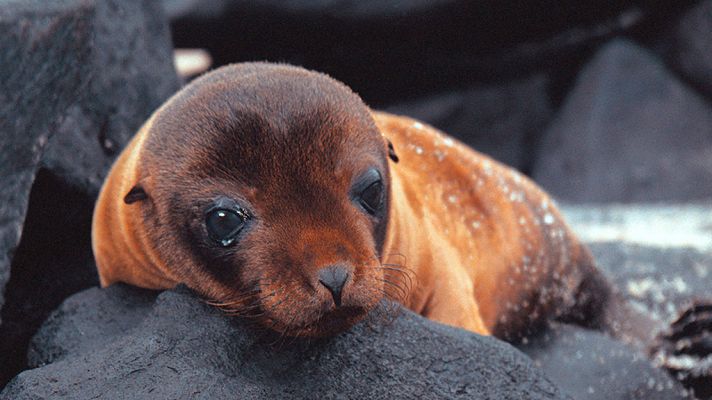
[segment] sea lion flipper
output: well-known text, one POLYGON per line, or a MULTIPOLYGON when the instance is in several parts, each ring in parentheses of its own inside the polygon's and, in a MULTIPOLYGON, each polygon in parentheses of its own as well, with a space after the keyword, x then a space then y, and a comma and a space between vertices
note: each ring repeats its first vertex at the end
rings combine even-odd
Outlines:
POLYGON ((654 360, 684 381, 693 382, 704 382, 712 380, 712 368, 710 364, 712 360, 712 301, 697 301, 680 314, 679 318, 672 323, 669 328, 658 337, 658 342, 652 350, 654 360))
POLYGON ((135 202, 144 200, 148 198, 148 195, 140 184, 135 184, 131 189, 124 198, 124 204, 131 204, 135 202))
POLYGON ((683 312, 677 320, 672 323, 667 331, 660 335, 660 339, 663 347, 669 347, 672 352, 677 355, 685 354, 702 357, 703 358, 712 355, 712 302, 700 302, 698 301, 683 312))

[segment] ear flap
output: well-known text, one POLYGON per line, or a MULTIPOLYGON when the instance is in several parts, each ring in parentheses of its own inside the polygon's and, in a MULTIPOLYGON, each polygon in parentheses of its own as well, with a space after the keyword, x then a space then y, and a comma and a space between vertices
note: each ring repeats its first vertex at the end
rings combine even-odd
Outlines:
POLYGON ((391 141, 389 140, 387 140, 388 146, 388 155, 391 160, 396 163, 398 163, 399 159, 394 149, 394 147, 391 141))
POLYGON ((131 189, 124 198, 124 204, 131 204, 135 202, 144 200, 148 198, 148 196, 140 184, 135 184, 131 189))

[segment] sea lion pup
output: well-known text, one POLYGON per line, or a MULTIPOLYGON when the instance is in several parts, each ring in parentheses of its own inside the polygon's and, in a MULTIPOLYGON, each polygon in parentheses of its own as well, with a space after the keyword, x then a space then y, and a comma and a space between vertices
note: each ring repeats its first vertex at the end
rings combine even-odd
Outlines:
POLYGON ((99 195, 93 222, 93 246, 102 287, 121 281, 148 289, 168 289, 182 282, 224 309, 254 317, 261 325, 292 336, 321 336, 334 334, 355 324, 386 295, 428 318, 483 334, 515 341, 551 320, 567 320, 606 330, 614 334, 649 340, 653 330, 646 320, 633 319, 596 267, 589 252, 575 237, 548 196, 527 178, 418 121, 371 110, 349 88, 325 75, 286 65, 248 63, 222 67, 190 83, 153 114, 117 159, 99 195))

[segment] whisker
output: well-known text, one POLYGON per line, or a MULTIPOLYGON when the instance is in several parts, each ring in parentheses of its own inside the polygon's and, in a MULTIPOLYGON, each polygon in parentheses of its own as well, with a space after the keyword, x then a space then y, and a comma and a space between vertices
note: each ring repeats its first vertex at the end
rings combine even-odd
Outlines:
MULTIPOLYGON (((238 307, 232 307, 236 304, 232 304, 228 306, 223 306, 217 305, 222 310, 228 315, 232 316, 249 317, 255 318, 259 316, 265 314, 251 314, 250 312, 263 306, 262 302, 267 299, 277 295, 282 291, 273 291, 268 294, 254 299, 248 304, 238 307)), ((279 305, 282 302, 278 302, 275 306, 279 305)))
POLYGON ((409 270, 404 268, 386 267, 381 266, 380 268, 387 271, 398 272, 407 282, 404 282, 409 292, 413 288, 414 278, 414 273, 409 270))
MULTIPOLYGON (((219 307, 231 306, 236 305, 240 305, 255 295, 258 292, 254 292, 242 297, 238 300, 228 302, 218 303, 207 303, 219 307)), ((277 291, 273 291, 267 295, 259 297, 253 300, 252 303, 260 302, 275 295, 277 291)))
POLYGON ((407 264, 407 258, 404 254, 397 252, 392 252, 394 253, 389 253, 385 255, 384 254, 384 259, 389 258, 392 256, 395 256, 400 257, 403 259, 403 263, 401 264, 407 264))
POLYGON ((385 283, 390 285, 394 288, 399 292, 401 296, 397 296, 397 299, 401 302, 405 302, 409 296, 409 295, 408 291, 404 288, 393 282, 386 279, 377 279, 385 283))

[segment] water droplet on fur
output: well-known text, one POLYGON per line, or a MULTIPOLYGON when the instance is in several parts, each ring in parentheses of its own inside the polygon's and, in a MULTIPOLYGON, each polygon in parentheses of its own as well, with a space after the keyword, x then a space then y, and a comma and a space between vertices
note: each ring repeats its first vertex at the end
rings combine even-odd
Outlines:
POLYGON ((484 160, 483 163, 483 168, 485 175, 490 176, 492 176, 493 173, 491 164, 489 160, 484 160))
POLYGON ((554 216, 550 213, 548 213, 544 215, 543 220, 544 224, 549 225, 553 224, 555 219, 554 220, 554 216))
POLYGON ((509 197, 510 201, 515 202, 519 202, 523 201, 524 197, 523 192, 519 191, 517 192, 512 192, 509 197))

